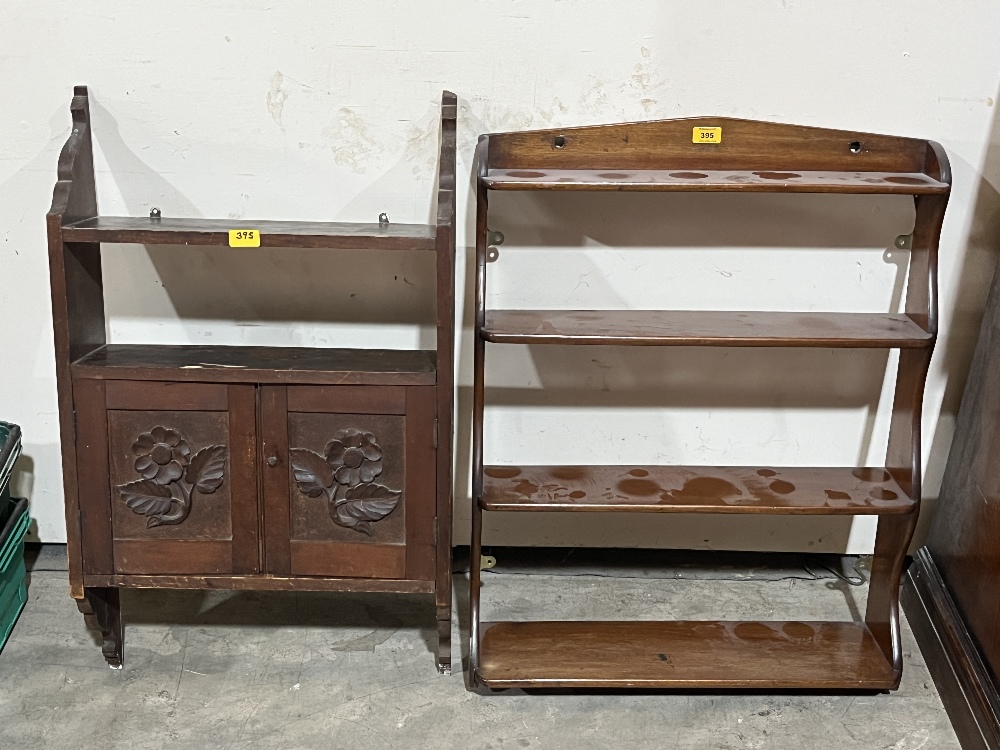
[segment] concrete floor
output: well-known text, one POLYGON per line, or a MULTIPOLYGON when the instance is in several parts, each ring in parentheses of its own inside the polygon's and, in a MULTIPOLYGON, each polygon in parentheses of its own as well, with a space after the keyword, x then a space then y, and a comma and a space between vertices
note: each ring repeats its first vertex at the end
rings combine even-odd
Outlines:
MULTIPOLYGON (((465 691, 462 673, 437 676, 431 650, 434 637, 432 604, 427 597, 319 594, 127 591, 123 597, 126 626, 126 669, 109 670, 68 593, 66 572, 37 567, 31 575, 29 603, 0 658, 0 749, 34 750, 255 748, 357 750, 428 748, 503 750, 510 748, 626 748, 687 749, 786 748, 797 750, 957 750, 959 745, 908 627, 904 632, 905 668, 901 689, 888 695, 506 694, 484 697, 465 691)), ((847 619, 863 611, 865 590, 830 580, 653 580, 537 575, 485 575, 484 616, 495 618, 577 617, 847 619)), ((464 582, 456 581, 464 609, 464 582)), ((456 617, 455 644, 460 642, 456 617)))

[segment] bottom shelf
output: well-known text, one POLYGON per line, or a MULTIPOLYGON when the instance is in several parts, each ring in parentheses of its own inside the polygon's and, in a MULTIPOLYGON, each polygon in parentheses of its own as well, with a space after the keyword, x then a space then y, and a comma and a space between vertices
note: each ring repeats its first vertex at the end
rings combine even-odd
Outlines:
POLYGON ((477 679, 490 689, 531 688, 843 689, 883 690, 895 688, 897 676, 865 625, 853 622, 609 621, 484 622, 477 679))

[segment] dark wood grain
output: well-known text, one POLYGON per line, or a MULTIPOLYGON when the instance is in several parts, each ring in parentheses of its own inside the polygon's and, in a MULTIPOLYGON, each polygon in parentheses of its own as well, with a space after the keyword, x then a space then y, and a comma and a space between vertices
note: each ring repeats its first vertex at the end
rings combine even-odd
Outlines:
POLYGON ((434 442, 434 428, 436 405, 436 395, 433 388, 413 387, 406 389, 406 446, 405 450, 406 470, 406 484, 404 494, 406 506, 406 538, 405 577, 414 580, 427 580, 436 578, 435 526, 437 519, 436 497, 437 485, 437 466, 434 442))
POLYGON ((432 594, 435 590, 435 582, 385 579, 320 578, 307 576, 229 575, 212 576, 198 575, 142 575, 123 574, 119 575, 90 575, 83 577, 87 586, 109 586, 127 588, 202 589, 280 591, 302 591, 408 593, 432 594))
POLYGON ((923 173, 939 180, 941 176, 933 153, 929 153, 927 140, 721 117, 696 117, 680 119, 489 134, 489 167, 495 169, 569 169, 622 171, 632 169, 676 170, 807 171, 923 173), (723 136, 720 144, 693 143, 692 136, 693 127, 722 127, 723 136), (852 144, 860 144, 860 151, 852 152, 852 144), (557 147, 556 138, 562 138, 561 147, 557 147))
POLYGON ((625 345, 742 346, 798 346, 851 348, 930 347, 934 338, 907 316, 900 314, 854 313, 620 310, 489 310, 481 333, 486 341, 493 343, 625 345))
POLYGON ((447 90, 442 96, 441 132, 437 216, 437 378, 436 399, 437 403, 436 490, 435 546, 436 558, 436 611, 438 627, 438 670, 445 673, 451 672, 451 628, 452 594, 451 560, 453 501, 453 442, 455 302, 455 243, 456 187, 457 97, 447 90))
POLYGON ((335 543, 294 540, 290 543, 290 567, 292 575, 356 578, 384 578, 397 579, 406 578, 406 547, 402 544, 383 544, 339 542, 335 543))
POLYGON ((286 347, 110 344, 95 350, 72 365, 73 378, 148 380, 236 383, 295 383, 379 385, 433 385, 435 381, 435 355, 432 350, 324 349, 286 347))
POLYGON ((388 414, 401 415, 406 413, 406 388, 394 386, 354 386, 342 385, 325 387, 319 386, 288 386, 287 391, 287 408, 289 412, 318 413, 327 413, 340 412, 352 414, 388 414))
POLYGON ((227 386, 219 384, 193 383, 176 382, 171 380, 163 381, 137 381, 108 380, 105 384, 107 395, 107 409, 112 410, 159 410, 168 409, 172 411, 225 411, 228 407, 228 393, 227 386))
POLYGON ((124 634, 120 603, 120 595, 118 589, 113 587, 88 587, 84 589, 84 596, 77 600, 78 610, 84 615, 87 626, 98 632, 101 642, 103 656, 112 669, 121 669, 124 664, 124 634))
POLYGON ((992 673, 966 626, 962 615, 941 575, 940 571, 927 547, 916 550, 913 562, 907 570, 901 592, 901 601, 909 624, 963 750, 994 750, 1000 746, 1000 695, 992 673))
POLYGON ((109 433, 105 405, 104 382, 75 383, 73 396, 77 412, 77 432, 75 450, 78 470, 79 518, 72 519, 82 532, 83 573, 114 573, 112 546, 112 515, 109 473, 109 433))
POLYGON ((896 674, 863 624, 848 622, 731 622, 717 621, 561 622, 557 621, 484 623, 478 681, 489 688, 588 688, 787 689, 886 689, 895 684, 896 674))
POLYGON ((70 592, 77 601, 84 601, 83 572, 83 548, 77 478, 73 392, 70 363, 92 349, 105 343, 105 318, 99 244, 66 244, 60 228, 64 221, 73 221, 97 214, 96 187, 93 167, 92 138, 87 87, 76 86, 71 103, 72 130, 59 156, 52 203, 46 219, 49 258, 52 311, 66 525, 70 592))
POLYGON ((825 193, 880 194, 946 194, 951 186, 922 173, 808 171, 728 170, 664 170, 640 169, 625 171, 560 169, 539 169, 490 170, 483 183, 491 190, 589 190, 622 191, 825 193))
MULTIPOLYGON (((284 247, 383 250, 435 250, 435 227, 428 225, 275 221, 180 218, 116 217, 100 216, 65 224, 62 229, 66 241, 78 242, 125 243, 212 246, 229 246, 229 229, 259 229, 261 247, 284 247)), ((254 248, 241 248, 251 254, 254 248)))
MULTIPOLYGON (((972 705, 958 721, 965 727, 974 721, 991 741, 989 747, 1000 746, 1000 710, 995 697, 1000 691, 1000 574, 1000 387, 1000 273, 994 274, 955 427, 955 431, 926 545, 922 551, 926 557, 925 572, 940 576, 936 586, 946 638, 950 643, 947 662, 963 682, 963 691, 972 705), (965 633, 965 644, 956 634, 965 633), (946 596, 950 607, 940 604, 946 596)), ((955 730, 962 736, 958 722, 955 730)))
POLYGON ((159 574, 194 575, 232 574, 232 546, 230 541, 206 540, 163 540, 145 539, 141 540, 118 540, 114 541, 115 574, 142 574, 152 571, 159 574))
POLYGON ((285 576, 291 575, 291 561, 290 550, 291 530, 289 500, 289 487, 287 395, 285 386, 267 386, 260 389, 261 479, 261 491, 263 510, 261 527, 264 531, 264 571, 272 575, 285 576))
POLYGON ((887 514, 910 514, 916 505, 883 468, 778 467, 632 466, 485 466, 482 509, 494 511, 571 511, 745 513, 834 515, 887 514))
POLYGON ((258 469, 260 465, 258 450, 256 389, 251 385, 227 385, 229 413, 229 443, 230 489, 232 516, 232 573, 245 574, 260 573, 261 545, 260 524, 261 514, 258 483, 258 469))

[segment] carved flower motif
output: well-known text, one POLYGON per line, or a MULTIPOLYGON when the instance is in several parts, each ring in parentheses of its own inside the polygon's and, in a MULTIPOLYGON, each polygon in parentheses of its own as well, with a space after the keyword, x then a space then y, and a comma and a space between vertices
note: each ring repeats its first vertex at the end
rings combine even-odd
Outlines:
POLYGON ((332 466, 336 468, 334 477, 339 484, 350 486, 370 482, 382 472, 382 451, 372 433, 350 428, 338 431, 326 447, 326 460, 332 466))
POLYGON ((188 465, 191 450, 188 444, 177 431, 157 425, 149 432, 140 434, 131 449, 138 457, 135 462, 135 469, 143 479, 150 480, 161 485, 167 485, 181 478, 184 472, 184 467, 188 465))

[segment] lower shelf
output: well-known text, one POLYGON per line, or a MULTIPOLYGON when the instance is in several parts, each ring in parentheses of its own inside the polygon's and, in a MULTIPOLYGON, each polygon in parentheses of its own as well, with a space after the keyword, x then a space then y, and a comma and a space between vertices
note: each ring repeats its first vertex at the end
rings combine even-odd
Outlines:
POLYGON ((118 574, 111 575, 87 574, 84 578, 84 585, 90 587, 147 588, 193 590, 202 589, 280 591, 314 591, 392 593, 434 593, 435 581, 427 581, 365 578, 327 578, 303 576, 275 576, 267 574, 247 575, 152 575, 118 574))
POLYGON ((917 506, 884 468, 802 467, 759 468, 755 467, 587 465, 583 466, 485 466, 481 508, 493 511, 579 511, 737 513, 845 515, 911 513, 917 506))
POLYGON ((633 621, 629 622, 536 621, 484 623, 477 679, 490 689, 537 688, 827 689, 883 690, 893 688, 899 679, 864 623, 842 622, 633 621))

